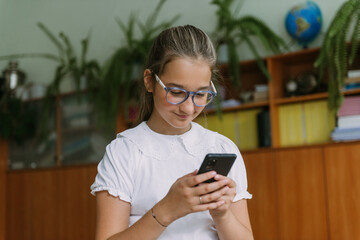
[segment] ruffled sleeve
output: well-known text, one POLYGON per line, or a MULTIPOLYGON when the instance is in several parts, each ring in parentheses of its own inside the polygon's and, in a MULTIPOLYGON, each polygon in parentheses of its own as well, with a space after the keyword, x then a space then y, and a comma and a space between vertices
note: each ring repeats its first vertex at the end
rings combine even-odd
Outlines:
POLYGON ((94 182, 91 187, 91 194, 95 195, 96 192, 105 190, 109 192, 109 194, 115 197, 118 197, 122 200, 131 203, 133 190, 134 186, 134 176, 136 161, 140 156, 140 152, 132 142, 127 139, 123 137, 119 137, 111 142, 106 148, 106 151, 103 158, 100 162, 97 168, 98 172, 94 182))
POLYGON ((247 191, 247 178, 245 165, 243 159, 237 146, 229 139, 219 134, 221 137, 219 138, 220 142, 219 145, 221 148, 221 152, 231 153, 235 153, 237 156, 237 158, 231 170, 228 175, 228 176, 236 182, 236 193, 237 193, 233 201, 234 202, 238 201, 242 199, 251 199, 252 195, 247 191))

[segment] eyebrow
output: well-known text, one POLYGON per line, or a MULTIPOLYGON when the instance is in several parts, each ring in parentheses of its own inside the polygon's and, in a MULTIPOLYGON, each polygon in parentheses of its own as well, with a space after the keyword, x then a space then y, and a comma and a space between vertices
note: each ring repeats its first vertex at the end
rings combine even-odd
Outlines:
MULTIPOLYGON (((167 83, 167 85, 166 83, 167 87, 175 87, 185 89, 183 85, 176 84, 174 83, 167 83)), ((209 86, 203 86, 205 87, 200 87, 196 90, 198 91, 205 90, 207 90, 211 87, 209 86)))

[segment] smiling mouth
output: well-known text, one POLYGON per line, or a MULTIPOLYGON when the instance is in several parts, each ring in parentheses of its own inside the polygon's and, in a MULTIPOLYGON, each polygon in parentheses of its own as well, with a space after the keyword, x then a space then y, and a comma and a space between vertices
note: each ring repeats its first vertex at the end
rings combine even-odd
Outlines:
POLYGON ((186 119, 190 116, 188 115, 176 114, 179 118, 184 119, 186 119))

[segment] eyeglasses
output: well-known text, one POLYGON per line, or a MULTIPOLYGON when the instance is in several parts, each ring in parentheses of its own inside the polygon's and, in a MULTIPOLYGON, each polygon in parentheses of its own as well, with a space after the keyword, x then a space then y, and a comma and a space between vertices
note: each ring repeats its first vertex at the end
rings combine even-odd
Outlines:
POLYGON ((186 101, 191 94, 192 96, 192 100, 194 104, 195 105, 199 107, 203 107, 209 104, 214 98, 217 94, 217 92, 214 85, 212 81, 210 81, 211 87, 214 91, 208 91, 204 90, 194 92, 185 90, 185 89, 180 88, 176 87, 166 87, 162 82, 159 77, 155 74, 154 74, 157 82, 161 85, 166 92, 166 100, 171 104, 180 104, 186 101))

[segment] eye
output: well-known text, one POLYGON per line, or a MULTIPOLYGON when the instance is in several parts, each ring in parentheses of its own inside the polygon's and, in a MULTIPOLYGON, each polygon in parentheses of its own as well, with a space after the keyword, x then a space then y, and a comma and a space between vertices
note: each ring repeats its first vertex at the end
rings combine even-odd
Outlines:
POLYGON ((184 92, 180 90, 170 90, 170 93, 173 95, 180 95, 184 94, 184 92))
POLYGON ((205 92, 197 92, 195 96, 198 98, 203 98, 207 97, 209 93, 205 92))

